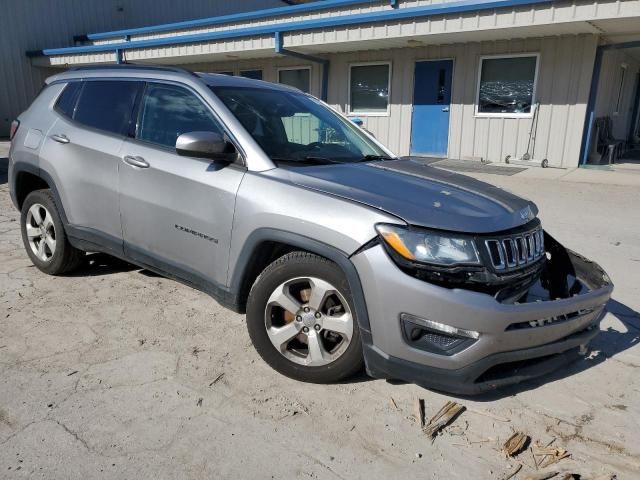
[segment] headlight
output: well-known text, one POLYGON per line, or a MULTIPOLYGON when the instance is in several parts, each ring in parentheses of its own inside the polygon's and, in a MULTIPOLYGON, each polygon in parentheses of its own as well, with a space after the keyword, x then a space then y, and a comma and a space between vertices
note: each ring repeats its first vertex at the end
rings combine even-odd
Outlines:
POLYGON ((467 238, 433 232, 411 229, 399 226, 383 224, 377 224, 376 229, 389 247, 403 258, 412 261, 447 266, 458 264, 480 264, 476 248, 472 240, 467 238))

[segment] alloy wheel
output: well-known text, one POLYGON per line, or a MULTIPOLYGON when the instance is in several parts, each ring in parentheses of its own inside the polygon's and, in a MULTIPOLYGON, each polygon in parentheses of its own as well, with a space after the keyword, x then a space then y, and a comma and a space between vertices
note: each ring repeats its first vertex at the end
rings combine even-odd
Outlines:
POLYGON ((29 245, 33 253, 42 261, 46 262, 50 261, 55 252, 56 246, 56 235, 55 226, 50 212, 41 204, 35 203, 29 209, 26 216, 26 233, 29 245))
POLYGON ((268 336, 271 342, 280 353, 292 362, 306 366, 321 366, 333 362, 345 352, 353 336, 354 330, 353 318, 349 305, 338 289, 324 280, 314 277, 301 277, 284 282, 275 289, 268 300, 265 311, 265 324, 268 336))

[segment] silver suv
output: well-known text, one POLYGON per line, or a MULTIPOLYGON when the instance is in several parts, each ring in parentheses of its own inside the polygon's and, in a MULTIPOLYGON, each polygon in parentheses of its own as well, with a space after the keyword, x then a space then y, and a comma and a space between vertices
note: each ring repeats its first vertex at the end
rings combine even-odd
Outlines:
POLYGON ((38 269, 56 276, 79 266, 87 252, 103 252, 199 288, 233 311, 246 312, 249 335, 259 354, 276 370, 295 379, 312 382, 336 382, 355 373, 364 366, 371 377, 399 379, 455 393, 473 394, 540 375, 568 362, 597 334, 603 309, 614 288, 602 268, 558 244, 540 225, 535 204, 474 179, 431 167, 416 159, 399 159, 370 135, 314 97, 285 86, 225 75, 197 74, 176 68, 131 66, 74 69, 49 78, 41 94, 12 126, 9 179, 13 202, 20 211, 25 250, 38 269))

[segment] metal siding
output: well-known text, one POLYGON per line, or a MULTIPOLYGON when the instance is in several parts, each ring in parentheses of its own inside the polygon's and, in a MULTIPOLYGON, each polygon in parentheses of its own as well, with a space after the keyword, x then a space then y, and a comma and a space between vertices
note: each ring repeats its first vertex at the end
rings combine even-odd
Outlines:
MULTIPOLYGON (((3 10, 0 16, 0 86, 0 137, 7 136, 11 121, 27 108, 43 84, 45 79, 55 72, 50 69, 33 67, 25 55, 25 51, 41 49, 53 45, 72 45, 72 36, 92 31, 100 31, 195 18, 205 16, 220 15, 233 12, 283 5, 280 0, 239 0, 232 2, 197 0, 138 0, 134 2, 123 2, 119 0, 66 0, 64 9, 50 0, 3 1, 3 10), (118 12, 117 8, 124 5, 124 12, 118 12)), ((114 62, 112 51, 95 55, 71 55, 62 57, 51 63, 60 65, 77 63, 80 58, 85 62, 114 62)))

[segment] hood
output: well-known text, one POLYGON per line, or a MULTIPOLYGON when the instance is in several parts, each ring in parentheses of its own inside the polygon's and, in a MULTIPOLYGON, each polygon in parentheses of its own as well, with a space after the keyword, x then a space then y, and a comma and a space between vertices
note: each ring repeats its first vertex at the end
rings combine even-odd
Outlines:
POLYGON ((414 160, 401 159, 388 161, 282 168, 271 170, 272 174, 287 177, 288 181, 300 186, 354 201, 379 209, 402 219, 408 224, 437 229, 470 233, 491 233, 518 227, 532 220, 538 213, 537 207, 531 202, 514 195, 502 189, 469 177, 426 165, 414 160))

